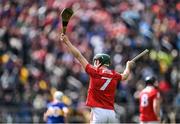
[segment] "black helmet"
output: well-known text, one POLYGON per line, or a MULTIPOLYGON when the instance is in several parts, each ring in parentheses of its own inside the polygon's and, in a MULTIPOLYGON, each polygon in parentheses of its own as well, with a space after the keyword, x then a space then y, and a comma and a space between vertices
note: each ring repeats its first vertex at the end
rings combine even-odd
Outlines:
POLYGON ((96 54, 93 59, 93 63, 95 60, 99 60, 101 64, 102 65, 109 66, 110 64, 110 56, 106 54, 102 53, 98 54, 96 54))
POLYGON ((152 84, 153 85, 155 83, 156 79, 154 76, 147 76, 145 79, 146 86, 148 84, 152 84))

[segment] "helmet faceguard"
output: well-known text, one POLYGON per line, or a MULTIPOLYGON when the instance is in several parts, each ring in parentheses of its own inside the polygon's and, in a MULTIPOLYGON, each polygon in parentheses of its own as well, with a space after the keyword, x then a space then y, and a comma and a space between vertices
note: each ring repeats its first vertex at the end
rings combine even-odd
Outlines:
POLYGON ((96 54, 93 59, 93 63, 96 61, 94 60, 99 60, 100 64, 100 66, 105 65, 105 66, 109 66, 110 64, 110 56, 106 54, 100 53, 102 54, 96 54))

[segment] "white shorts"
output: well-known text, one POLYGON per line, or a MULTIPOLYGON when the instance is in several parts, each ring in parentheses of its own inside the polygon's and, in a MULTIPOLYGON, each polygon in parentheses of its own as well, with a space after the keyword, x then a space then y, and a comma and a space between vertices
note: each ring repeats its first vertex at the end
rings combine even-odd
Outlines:
POLYGON ((104 123, 118 123, 119 122, 117 118, 116 117, 115 111, 113 110, 100 108, 94 107, 92 108, 91 109, 91 118, 90 122, 91 124, 104 123))
POLYGON ((147 122, 140 122, 140 124, 160 124, 160 122, 156 121, 151 121, 147 122))

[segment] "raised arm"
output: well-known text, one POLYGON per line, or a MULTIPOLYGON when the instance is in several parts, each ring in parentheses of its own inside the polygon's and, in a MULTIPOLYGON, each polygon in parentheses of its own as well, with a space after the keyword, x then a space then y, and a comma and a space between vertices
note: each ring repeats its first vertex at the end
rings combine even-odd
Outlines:
POLYGON ((122 75, 122 80, 126 80, 128 77, 130 73, 131 69, 134 64, 134 61, 127 61, 125 70, 124 71, 121 75, 122 75))
POLYGON ((68 49, 79 62, 80 62, 84 69, 85 69, 87 64, 88 64, 88 62, 85 58, 80 52, 69 40, 67 36, 62 33, 60 35, 60 40, 66 45, 68 49))

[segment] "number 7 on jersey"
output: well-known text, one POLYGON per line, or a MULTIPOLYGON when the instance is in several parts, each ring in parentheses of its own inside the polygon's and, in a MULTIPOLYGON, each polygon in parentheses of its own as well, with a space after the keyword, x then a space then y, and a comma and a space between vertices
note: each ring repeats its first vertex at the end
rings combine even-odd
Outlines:
POLYGON ((106 79, 105 83, 104 83, 100 89, 101 90, 105 90, 106 88, 110 83, 112 79, 113 78, 103 77, 102 78, 102 79, 106 79))

